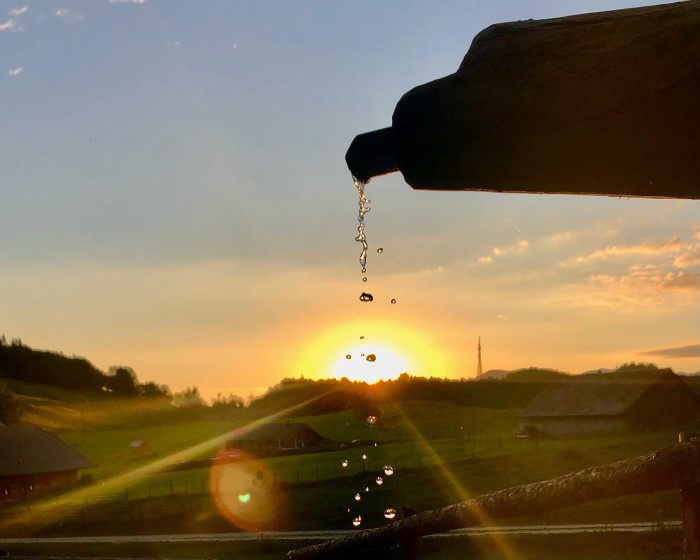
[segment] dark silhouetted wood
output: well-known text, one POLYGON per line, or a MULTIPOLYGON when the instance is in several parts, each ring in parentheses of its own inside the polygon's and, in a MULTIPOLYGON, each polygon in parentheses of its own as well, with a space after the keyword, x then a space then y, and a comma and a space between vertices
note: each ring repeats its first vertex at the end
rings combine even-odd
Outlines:
POLYGON ((357 532, 344 537, 289 552, 287 556, 289 560, 307 560, 357 555, 358 551, 375 549, 433 534, 460 528, 481 525, 495 519, 537 514, 601 499, 691 487, 700 483, 700 439, 685 443, 678 443, 646 455, 602 466, 593 467, 550 480, 504 489, 436 510, 423 512, 381 527, 357 532))
MULTIPOLYGON (((684 560, 700 560, 700 485, 696 484, 681 488, 681 509, 683 524, 684 547, 683 545, 684 560)), ((679 442, 688 442, 695 438, 700 437, 700 434, 689 432, 683 432, 679 434, 679 442)))
POLYGON ((692 0, 685 2, 535 21, 529 20, 494 25, 477 34, 457 73, 418 87, 405 94, 396 106, 390 131, 357 136, 345 157, 352 173, 360 179, 393 171, 392 165, 375 165, 389 160, 398 167, 411 187, 419 189, 588 194, 641 197, 700 198, 700 1, 692 0))

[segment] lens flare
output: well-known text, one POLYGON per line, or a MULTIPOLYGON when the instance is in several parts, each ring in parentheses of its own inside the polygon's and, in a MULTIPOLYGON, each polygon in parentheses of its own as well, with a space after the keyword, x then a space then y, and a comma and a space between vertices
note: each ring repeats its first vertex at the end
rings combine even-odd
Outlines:
POLYGON ((281 487, 277 482, 275 474, 268 466, 251 456, 243 453, 236 454, 236 460, 231 462, 229 453, 221 452, 215 461, 210 474, 210 483, 211 493, 220 512, 227 520, 240 529, 247 531, 276 530, 283 528, 284 524, 286 499, 281 487))

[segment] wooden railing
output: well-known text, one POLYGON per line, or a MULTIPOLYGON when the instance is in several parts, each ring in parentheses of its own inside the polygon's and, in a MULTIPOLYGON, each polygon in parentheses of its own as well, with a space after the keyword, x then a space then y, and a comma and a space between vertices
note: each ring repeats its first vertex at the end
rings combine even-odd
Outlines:
POLYGON ((496 491, 436 510, 422 512, 381 527, 361 531, 316 545, 290 551, 287 555, 289 560, 312 560, 356 556, 360 551, 400 544, 405 558, 414 560, 420 556, 421 537, 456 529, 481 525, 483 521, 540 514, 601 499, 640 494, 648 494, 675 489, 681 490, 684 546, 684 559, 689 560, 700 560, 700 441, 699 434, 680 433, 678 443, 648 454, 606 465, 593 467, 552 479, 496 491))

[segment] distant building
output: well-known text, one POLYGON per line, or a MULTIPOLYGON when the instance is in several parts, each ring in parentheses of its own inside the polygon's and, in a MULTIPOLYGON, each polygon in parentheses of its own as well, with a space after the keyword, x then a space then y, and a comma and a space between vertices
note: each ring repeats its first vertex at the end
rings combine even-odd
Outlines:
POLYGON ((229 437, 227 446, 249 451, 295 449, 320 446, 324 438, 306 424, 286 422, 266 424, 256 427, 244 433, 234 433, 229 437))
POLYGON ((128 453, 130 458, 135 460, 140 459, 149 458, 155 456, 156 454, 151 447, 146 441, 142 440, 135 440, 130 443, 128 447, 128 453))
POLYGON ((520 411, 521 429, 535 429, 541 433, 552 435, 567 435, 610 432, 676 430, 697 428, 700 418, 700 397, 677 375, 668 369, 609 373, 598 373, 572 376, 545 389, 534 398, 529 405, 520 411))
POLYGON ((59 488, 76 482, 78 478, 78 470, 96 466, 92 462, 55 436, 37 427, 21 425, 0 427, 0 500, 22 499, 38 493, 59 488))

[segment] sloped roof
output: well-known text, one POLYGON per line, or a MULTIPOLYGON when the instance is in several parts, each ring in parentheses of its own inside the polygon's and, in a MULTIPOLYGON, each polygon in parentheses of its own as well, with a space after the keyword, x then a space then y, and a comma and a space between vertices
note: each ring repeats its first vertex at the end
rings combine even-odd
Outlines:
POLYGON ((673 379, 683 384, 683 380, 670 369, 659 369, 612 373, 598 373, 573 376, 546 388, 533 399, 528 406, 521 410, 520 415, 525 417, 590 416, 614 416, 623 414, 643 395, 655 385, 665 379, 673 379))
POLYGON ((0 428, 0 476, 12 476, 67 471, 96 466, 95 464, 57 437, 37 427, 20 425, 0 428))
POLYGON ((307 425, 303 423, 294 423, 288 422, 283 424, 277 423, 266 424, 256 427, 245 433, 241 434, 234 432, 229 439, 235 441, 288 441, 296 439, 315 440, 320 440, 323 438, 317 432, 307 425))

